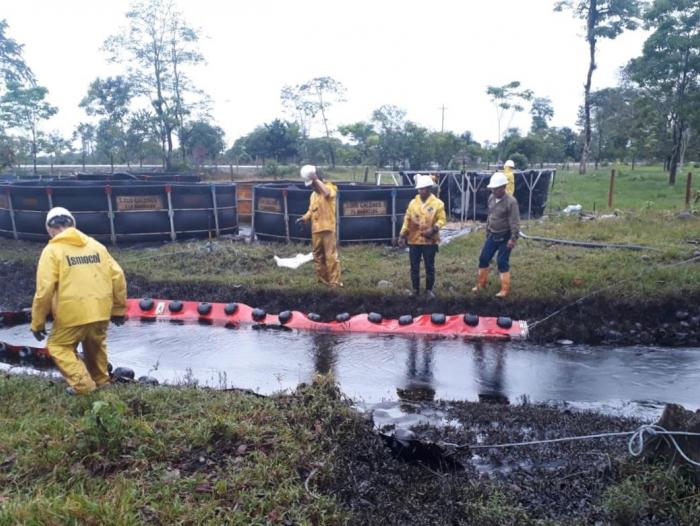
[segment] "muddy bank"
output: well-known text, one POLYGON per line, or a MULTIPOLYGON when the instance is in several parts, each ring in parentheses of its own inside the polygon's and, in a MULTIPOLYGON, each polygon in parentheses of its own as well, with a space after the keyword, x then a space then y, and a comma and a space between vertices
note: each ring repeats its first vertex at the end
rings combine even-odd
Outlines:
MULTIPOLYGON (((566 302, 546 301, 535 299, 510 299, 504 302, 488 296, 458 298, 440 297, 433 301, 411 300, 403 294, 378 292, 371 296, 361 296, 350 291, 335 292, 322 290, 292 292, 288 291, 258 289, 253 290, 237 285, 225 286, 200 281, 182 282, 150 281, 136 275, 128 275, 129 297, 153 297, 221 302, 239 301, 274 312, 290 309, 319 313, 325 320, 332 320, 337 313, 346 312, 353 314, 375 311, 387 317, 397 317, 406 314, 474 312, 484 316, 504 315, 533 322, 541 319, 564 306, 566 302)), ((534 328, 531 332, 531 341, 543 343, 566 339, 585 344, 700 346, 700 294, 680 295, 676 297, 661 297, 647 298, 641 301, 595 297, 568 308, 556 317, 534 328)), ((11 310, 30 306, 34 288, 35 267, 14 262, 0 263, 0 281, 3 285, 0 295, 0 310, 11 310)))
MULTIPOLYGON (((608 439, 506 449, 477 450, 446 448, 447 456, 462 465, 464 469, 442 469, 398 459, 380 438, 368 428, 353 434, 339 444, 325 488, 334 494, 352 511, 354 524, 409 524, 418 525, 441 524, 532 524, 547 520, 554 524, 608 524, 611 518, 604 505, 606 491, 621 479, 628 459, 626 440, 608 439)), ((463 444, 491 444, 558 437, 633 430, 641 423, 637 420, 530 405, 509 406, 480 403, 437 403, 430 408, 446 412, 453 427, 441 428, 429 427, 413 428, 414 436, 422 440, 437 442, 442 441, 463 444)), ((673 520, 651 515, 640 519, 634 524, 678 524, 673 520)), ((409 404, 406 409, 418 411, 427 407, 409 404)))

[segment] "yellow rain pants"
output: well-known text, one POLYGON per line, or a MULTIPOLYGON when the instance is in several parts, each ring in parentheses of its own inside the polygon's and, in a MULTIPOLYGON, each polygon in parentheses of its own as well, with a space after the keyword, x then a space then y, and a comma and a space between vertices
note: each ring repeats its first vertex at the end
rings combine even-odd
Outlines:
POLYGON ((341 286, 341 272, 339 259, 336 244, 336 235, 335 231, 325 231, 312 234, 312 250, 313 254, 317 280, 322 283, 333 286, 341 286))
POLYGON ((47 344, 50 355, 70 386, 74 388, 77 394, 85 394, 93 391, 98 387, 109 383, 108 366, 106 343, 108 321, 100 321, 71 327, 53 327, 49 336, 47 344), (77 356, 77 345, 82 342, 84 361, 77 356))

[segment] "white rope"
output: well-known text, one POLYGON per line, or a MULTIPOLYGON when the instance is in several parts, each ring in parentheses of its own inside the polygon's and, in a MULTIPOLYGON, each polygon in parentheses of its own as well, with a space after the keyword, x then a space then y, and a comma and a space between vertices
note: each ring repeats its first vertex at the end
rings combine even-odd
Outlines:
POLYGON ((661 436, 676 450, 685 461, 696 467, 700 467, 700 463, 688 457, 676 440, 675 436, 700 437, 700 433, 681 431, 669 431, 656 424, 645 424, 633 431, 621 432, 614 432, 548 439, 506 443, 489 445, 483 444, 458 444, 446 442, 438 442, 439 446, 452 447, 458 449, 497 449, 577 441, 605 438, 612 438, 629 437, 628 444, 628 452, 634 457, 639 457, 643 453, 646 440, 661 436))

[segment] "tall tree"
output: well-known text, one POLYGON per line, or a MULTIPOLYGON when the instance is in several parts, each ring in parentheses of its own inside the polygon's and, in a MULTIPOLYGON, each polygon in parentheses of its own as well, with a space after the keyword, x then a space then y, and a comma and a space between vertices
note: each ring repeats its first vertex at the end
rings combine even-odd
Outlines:
POLYGON ((584 90, 584 140, 579 170, 580 174, 585 174, 587 170, 587 163, 590 155, 592 138, 591 117, 591 103, 590 98, 593 73, 596 68, 596 48, 598 40, 602 38, 615 39, 626 29, 633 30, 637 28, 640 14, 640 0, 560 0, 555 3, 555 11, 570 10, 576 17, 585 21, 586 35, 589 51, 589 63, 584 90))
MULTIPOLYGON (((524 103, 530 101, 533 96, 532 90, 520 88, 521 84, 519 81, 513 81, 509 83, 501 86, 487 86, 487 92, 496 110, 497 120, 498 144, 502 144, 503 135, 503 131, 509 129, 516 114, 524 111, 524 103), (505 118, 506 122, 505 129, 503 126, 505 118)), ((502 160, 504 153, 502 149, 499 149, 499 160, 502 160)))
POLYGON ((658 108, 663 108, 667 117, 670 136, 670 151, 668 155, 669 185, 675 185, 677 173, 683 157, 691 122, 696 119, 700 125, 700 35, 700 0, 655 0, 644 16, 645 25, 654 31, 645 42, 642 56, 631 61, 627 68, 629 74, 655 103, 658 108))
POLYGON ((30 68, 26 64, 22 55, 23 46, 5 34, 8 27, 6 20, 0 20, 0 79, 5 83, 23 83, 34 84, 35 80, 34 76, 30 68))
POLYGON ((131 83, 125 78, 120 76, 103 79, 98 78, 91 83, 87 94, 80 103, 88 115, 95 115, 103 117, 107 122, 98 125, 98 132, 101 151, 109 156, 113 172, 115 153, 119 153, 128 163, 128 156, 126 152, 126 122, 130 104, 133 95, 131 83), (109 131, 114 134, 110 141, 105 135, 109 131))
POLYGON ((79 141, 80 145, 81 157, 83 171, 86 170, 87 157, 92 155, 94 148, 94 143, 96 135, 96 131, 95 126, 89 123, 80 123, 73 132, 72 137, 73 141, 79 141))
POLYGON ((29 136, 34 175, 37 175, 37 155, 40 136, 39 126, 42 121, 48 119, 57 113, 58 108, 45 101, 48 89, 40 86, 24 87, 15 81, 7 83, 7 90, 0 99, 0 121, 7 123, 9 128, 15 128, 26 132, 29 136))
POLYGON ((361 163, 377 164, 377 150, 379 143, 379 136, 375 130, 373 124, 365 121, 359 121, 351 124, 339 126, 339 132, 345 137, 349 137, 358 152, 361 163))
POLYGON ((222 128, 201 120, 190 123, 187 135, 188 141, 185 145, 191 156, 194 163, 201 166, 207 160, 216 161, 225 148, 224 136, 224 132, 222 128))
POLYGON ((57 157, 61 156, 66 152, 71 152, 71 141, 63 137, 59 131, 54 130, 45 137, 42 142, 42 150, 49 155, 50 167, 50 173, 53 174, 53 170, 57 157))
POLYGON ((405 159, 403 144, 405 139, 403 130, 406 123, 406 111, 394 105, 383 105, 373 111, 371 119, 375 126, 379 134, 379 153, 378 166, 382 167, 388 164, 394 168, 403 165, 405 159))
POLYGON ((185 127, 185 116, 190 113, 185 101, 185 92, 194 90, 185 73, 185 68, 202 62, 203 58, 197 48, 199 36, 197 31, 188 26, 172 0, 141 0, 134 3, 127 13, 128 27, 119 34, 109 37, 103 45, 111 62, 127 64, 130 79, 137 94, 148 97, 156 116, 162 149, 163 166, 171 170, 174 144, 173 136, 179 132, 183 134, 185 127))
POLYGON ((329 121, 329 110, 334 104, 346 101, 344 97, 346 91, 342 83, 329 76, 313 78, 309 81, 293 87, 285 86, 281 93, 281 99, 286 106, 294 109, 297 113, 301 113, 307 120, 319 117, 325 132, 327 146, 332 165, 336 164, 334 141, 331 141, 332 130, 329 121))
POLYGON ((126 156, 129 161, 138 161, 139 166, 143 166, 144 160, 147 158, 157 159, 160 155, 159 151, 160 147, 158 129, 158 124, 154 114, 147 110, 139 110, 129 114, 125 137, 126 149, 126 156))
POLYGON ((531 131, 539 131, 547 129, 549 125, 549 121, 554 117, 554 111, 551 99, 547 97, 535 97, 532 102, 530 113, 532 117, 531 131))

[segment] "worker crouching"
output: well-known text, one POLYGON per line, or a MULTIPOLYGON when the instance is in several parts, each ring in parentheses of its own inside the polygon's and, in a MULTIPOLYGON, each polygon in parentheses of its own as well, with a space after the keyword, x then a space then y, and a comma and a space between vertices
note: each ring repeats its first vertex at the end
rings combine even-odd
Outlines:
POLYGON ((110 382, 106 344, 107 330, 110 319, 117 325, 123 324, 126 311, 126 283, 123 271, 104 246, 75 228, 75 219, 66 208, 56 207, 49 211, 46 221, 47 231, 51 239, 43 251, 38 264, 35 295, 33 300, 31 330, 37 340, 42 341, 46 335, 45 323, 49 314, 53 314, 53 326, 47 342, 49 354, 69 384, 68 394, 86 394, 110 382), (77 356, 77 345, 82 344, 84 361, 77 356))
POLYGON ((431 188, 435 185, 431 176, 418 174, 415 179, 418 194, 409 204, 405 214, 398 244, 402 247, 409 245, 410 272, 413 291, 412 295, 417 296, 420 292, 420 261, 423 260, 426 274, 426 296, 429 300, 435 297, 433 290, 435 282, 435 260, 440 239, 440 229, 446 224, 446 216, 444 204, 441 200, 431 193, 431 188))
POLYGON ((497 252, 497 264, 500 275, 501 287, 496 297, 504 298, 510 293, 511 279, 509 261, 511 253, 515 247, 519 234, 519 207, 516 199, 507 193, 507 178, 503 173, 497 172, 491 177, 488 187, 492 192, 488 200, 488 211, 486 240, 481 252, 479 260, 479 268, 478 283, 472 290, 476 292, 486 288, 488 283, 489 267, 492 259, 497 252))
POLYGON ((306 185, 313 187, 308 211, 295 222, 311 223, 312 243, 312 249, 316 274, 318 281, 332 287, 342 287, 340 263, 337 251, 336 234, 336 205, 338 188, 332 183, 322 180, 316 167, 311 165, 306 165, 301 168, 300 174, 306 185))

